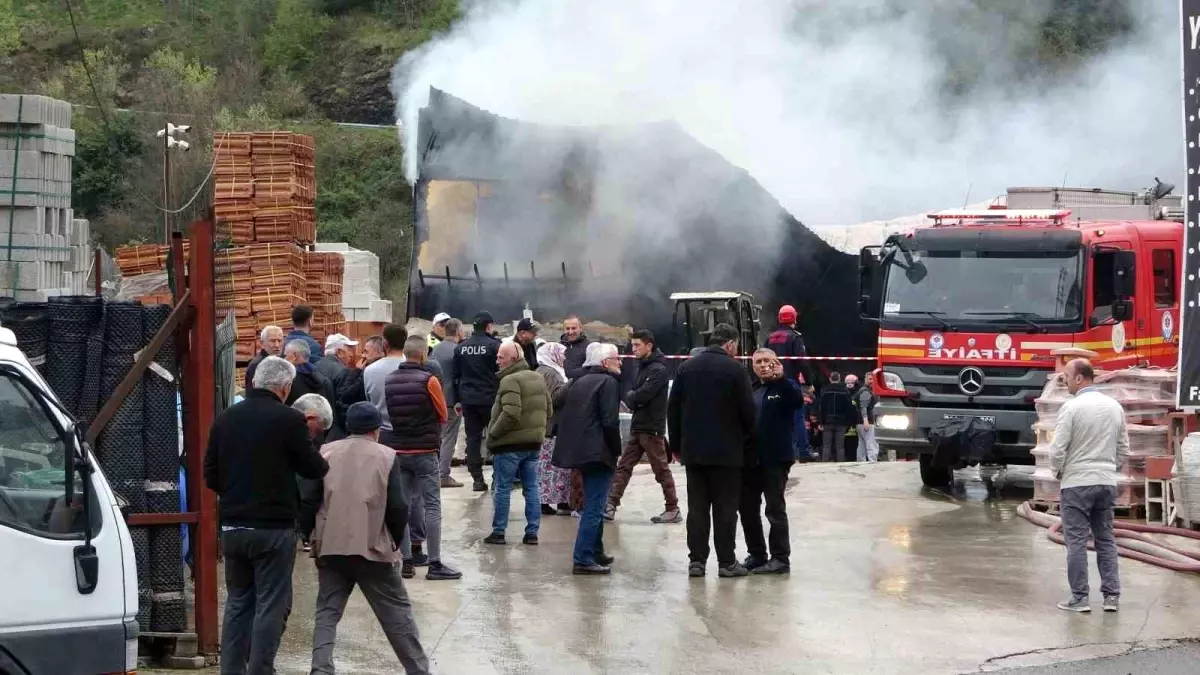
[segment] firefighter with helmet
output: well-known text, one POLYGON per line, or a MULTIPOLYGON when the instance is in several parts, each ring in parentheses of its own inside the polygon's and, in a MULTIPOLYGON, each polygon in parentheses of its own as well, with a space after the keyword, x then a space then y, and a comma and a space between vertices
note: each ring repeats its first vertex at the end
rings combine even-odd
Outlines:
MULTIPOLYGON (((777 316, 778 322, 776 330, 769 334, 763 346, 774 351, 778 357, 807 357, 807 351, 802 334, 796 329, 797 317, 797 310, 792 305, 784 305, 779 308, 777 316)), ((814 379, 806 361, 782 358, 785 376, 792 381, 804 384, 814 384, 814 379)), ((797 417, 794 432, 793 444, 798 458, 808 458, 810 445, 805 423, 806 412, 803 408, 796 413, 797 417)))

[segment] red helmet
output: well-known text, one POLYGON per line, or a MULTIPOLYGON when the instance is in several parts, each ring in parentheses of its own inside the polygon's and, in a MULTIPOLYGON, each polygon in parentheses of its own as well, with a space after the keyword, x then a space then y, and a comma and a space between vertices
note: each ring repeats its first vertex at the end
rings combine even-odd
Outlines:
POLYGON ((782 324, 794 324, 797 319, 797 313, 794 307, 790 305, 782 305, 778 311, 778 321, 782 324))

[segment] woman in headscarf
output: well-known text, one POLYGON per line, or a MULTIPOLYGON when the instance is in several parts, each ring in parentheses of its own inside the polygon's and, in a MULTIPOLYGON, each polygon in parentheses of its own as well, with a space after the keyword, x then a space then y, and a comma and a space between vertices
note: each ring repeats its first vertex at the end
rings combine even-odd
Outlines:
POLYGON ((538 373, 543 376, 554 410, 554 415, 541 448, 538 466, 539 492, 543 515, 571 515, 570 492, 572 479, 571 471, 554 467, 551 461, 557 433, 558 412, 564 400, 567 389, 567 381, 564 369, 566 347, 559 342, 545 342, 537 349, 538 373))

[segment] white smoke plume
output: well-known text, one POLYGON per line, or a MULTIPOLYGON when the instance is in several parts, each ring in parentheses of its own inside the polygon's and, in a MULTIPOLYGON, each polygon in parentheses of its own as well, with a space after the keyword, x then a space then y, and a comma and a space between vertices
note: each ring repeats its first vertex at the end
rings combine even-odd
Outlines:
MULTIPOLYGON (((1062 77, 1046 78, 1018 72, 1020 51, 1034 48, 1030 33, 1052 4, 1050 0, 1005 4, 1005 10, 977 11, 969 0, 758 0, 749 4, 716 0, 599 1, 595 0, 508 0, 474 3, 453 30, 403 58, 396 69, 394 86, 404 130, 415 137, 418 111, 432 85, 499 115, 542 123, 592 125, 674 120, 693 136, 751 174, 800 220, 815 224, 846 224, 956 205, 1000 194, 1009 185, 1076 185, 1132 189, 1150 185, 1154 176, 1181 183, 1178 14, 1175 2, 1131 0, 1128 4, 1136 22, 1133 33, 1062 77), (966 95, 950 96, 955 76, 964 73, 979 84, 966 95)), ((416 155, 407 153, 409 177, 415 178, 416 155)))

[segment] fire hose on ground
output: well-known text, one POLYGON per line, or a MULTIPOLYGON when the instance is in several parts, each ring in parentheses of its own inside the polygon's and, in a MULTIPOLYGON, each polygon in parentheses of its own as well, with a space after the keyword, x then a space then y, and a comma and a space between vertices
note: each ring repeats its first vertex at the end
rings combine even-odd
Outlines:
MULTIPOLYGON (((1178 536, 1200 541, 1200 532, 1182 528, 1157 525, 1150 525, 1114 520, 1114 535, 1119 555, 1176 571, 1185 572, 1200 572, 1200 553, 1181 549, 1152 539, 1148 534, 1178 536)), ((1030 522, 1047 529, 1047 538, 1065 546, 1065 539, 1063 535, 1061 518, 1035 510, 1029 501, 1018 506, 1017 513, 1030 522)), ((1094 541, 1089 540, 1088 548, 1094 551, 1094 541)))

